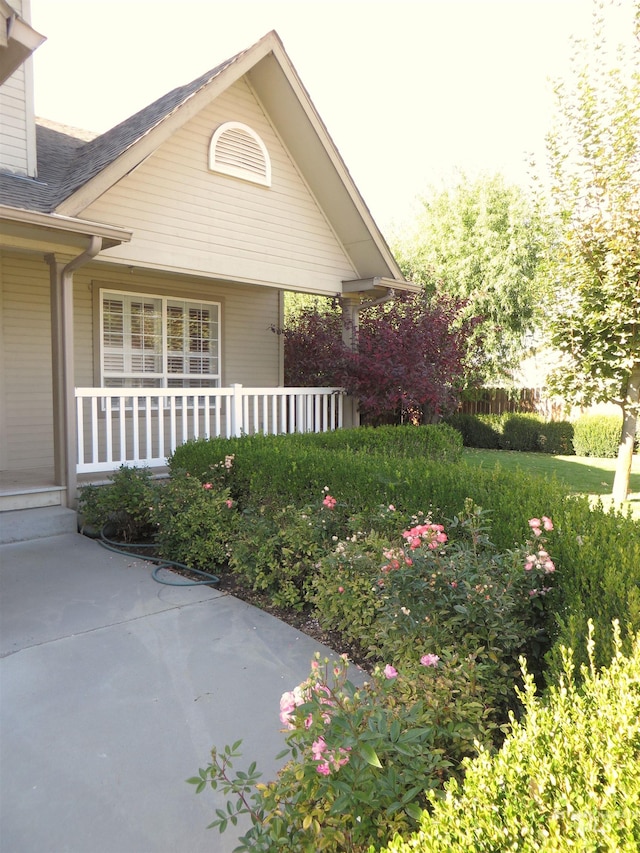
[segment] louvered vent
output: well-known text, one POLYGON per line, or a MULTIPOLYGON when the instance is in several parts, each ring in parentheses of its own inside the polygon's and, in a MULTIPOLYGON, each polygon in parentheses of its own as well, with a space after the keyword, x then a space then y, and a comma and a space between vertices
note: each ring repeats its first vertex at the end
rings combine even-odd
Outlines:
POLYGON ((267 186, 271 186, 271 167, 270 160, 266 147, 260 137, 249 127, 243 124, 235 122, 229 122, 220 126, 215 132, 211 140, 209 164, 211 170, 247 180, 267 186))

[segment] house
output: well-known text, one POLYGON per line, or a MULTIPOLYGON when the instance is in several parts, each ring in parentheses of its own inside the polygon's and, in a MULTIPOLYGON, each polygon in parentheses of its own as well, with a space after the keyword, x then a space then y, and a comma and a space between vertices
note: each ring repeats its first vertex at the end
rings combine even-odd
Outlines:
POLYGON ((281 323, 284 291, 339 296, 350 320, 362 303, 416 288, 405 280, 275 32, 187 84, 179 87, 100 136, 34 118, 31 53, 43 39, 30 25, 28 0, 0 0, 0 29, 3 17, 9 37, 0 41, 0 265, 0 467, 5 511, 46 502, 74 508, 78 479, 129 464, 162 465, 174 446, 193 436, 333 428, 348 423, 349 406, 338 389, 283 389, 283 341, 270 330, 281 323))

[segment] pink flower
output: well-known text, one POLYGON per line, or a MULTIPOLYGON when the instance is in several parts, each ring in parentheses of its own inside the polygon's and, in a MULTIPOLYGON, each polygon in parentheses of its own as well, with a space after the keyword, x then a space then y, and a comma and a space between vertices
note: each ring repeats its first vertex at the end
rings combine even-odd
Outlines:
POLYGON ((531 528, 540 528, 542 523, 540 519, 536 518, 531 518, 528 523, 531 528))
POLYGON ((322 754, 327 748, 324 738, 320 737, 315 741, 313 742, 311 747, 312 753, 314 760, 321 760, 322 754))
POLYGON ((395 506, 392 504, 391 503, 388 507, 389 511, 394 512, 395 510, 395 506))
POLYGON ((316 767, 317 772, 322 775, 327 776, 331 774, 331 770, 329 764, 325 761, 326 762, 319 763, 316 767))
POLYGON ((232 508, 233 506, 233 500, 229 499, 228 498, 225 502, 228 508, 232 508))
POLYGON ((208 482, 203 484, 203 489, 208 490, 212 489, 212 483, 208 482))
POLYGON ((436 667, 438 664, 440 659, 438 655, 429 653, 422 656, 420 662, 423 666, 428 667, 436 667))
POLYGON ((340 586, 338 588, 339 593, 344 593, 344 587, 340 586))
POLYGON ((542 518, 542 522, 545 530, 547 531, 551 531, 554 529, 553 524, 550 518, 543 516, 542 518))
POLYGON ((280 721, 289 728, 294 728, 293 713, 297 707, 304 703, 305 697, 303 690, 304 685, 299 685, 292 691, 288 691, 282 694, 280 701, 280 721))
POLYGON ((392 679, 397 677, 398 673, 396 669, 391 665, 387 664, 384 669, 384 674, 387 679, 392 679))
POLYGON ((325 506, 329 509, 333 509, 337 503, 336 499, 329 495, 328 496, 327 494, 322 503, 325 506))

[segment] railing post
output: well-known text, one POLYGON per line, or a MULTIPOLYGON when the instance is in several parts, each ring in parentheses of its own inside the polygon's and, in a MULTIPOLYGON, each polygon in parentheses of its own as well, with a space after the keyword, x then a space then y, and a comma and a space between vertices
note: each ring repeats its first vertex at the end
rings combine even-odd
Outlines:
POLYGON ((242 384, 235 383, 230 386, 233 390, 233 394, 231 400, 231 435, 234 437, 241 437, 243 430, 243 407, 242 384))

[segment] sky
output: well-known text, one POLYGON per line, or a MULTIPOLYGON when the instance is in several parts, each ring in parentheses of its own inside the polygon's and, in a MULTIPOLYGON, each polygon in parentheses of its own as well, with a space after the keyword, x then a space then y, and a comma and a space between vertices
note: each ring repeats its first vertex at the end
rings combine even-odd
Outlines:
POLYGON ((544 140, 553 112, 552 80, 566 75, 572 36, 584 36, 590 28, 592 0, 437 0, 377 2, 359 0, 279 2, 188 0, 31 0, 32 25, 48 39, 34 54, 36 115, 76 127, 103 132, 175 87, 191 81, 275 29, 361 193, 379 226, 386 230, 410 219, 418 198, 434 187, 450 184, 460 170, 471 177, 500 171, 510 182, 526 184, 530 157, 544 161, 544 140))

